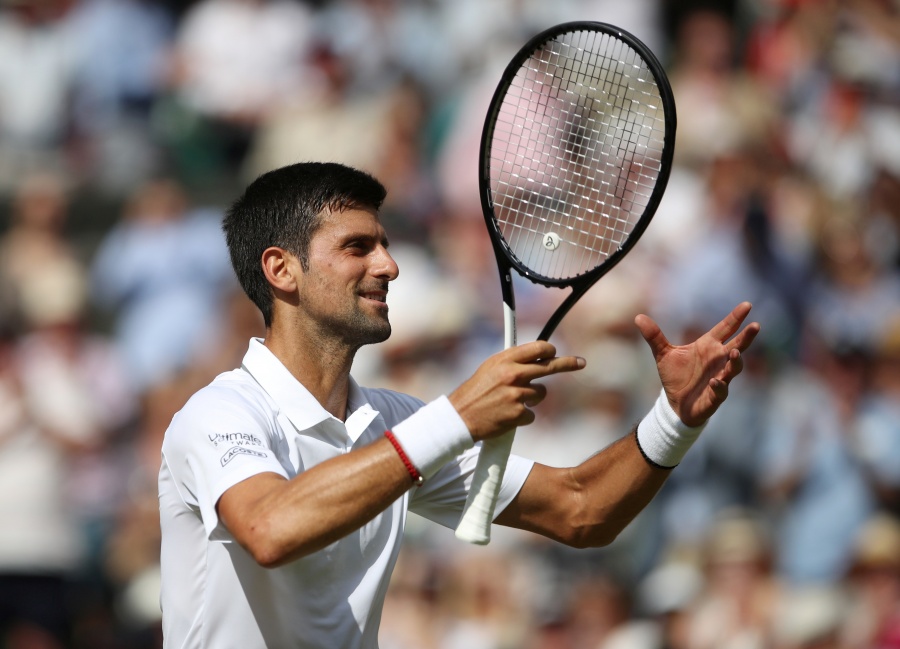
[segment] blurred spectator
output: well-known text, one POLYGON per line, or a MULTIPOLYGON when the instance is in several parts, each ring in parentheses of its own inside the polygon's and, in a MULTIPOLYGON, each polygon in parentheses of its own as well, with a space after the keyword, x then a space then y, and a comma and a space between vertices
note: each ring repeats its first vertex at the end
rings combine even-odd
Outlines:
MULTIPOLYGON (((0 238, 0 317, 6 318, 9 323, 24 326, 25 312, 29 307, 25 302, 47 286, 46 277, 54 278, 61 276, 79 276, 84 270, 71 242, 65 234, 70 207, 68 189, 62 176, 47 172, 33 172, 21 180, 12 196, 10 226, 0 238)), ((51 304, 67 296, 47 295, 47 301, 51 304)))
POLYGON ((841 635, 843 626, 846 620, 846 597, 839 584, 821 584, 792 588, 786 591, 780 600, 772 627, 772 649, 844 649, 841 635))
POLYGON ((867 243, 872 246, 872 252, 879 261, 894 272, 900 270, 900 176, 882 168, 878 173, 866 197, 865 207, 869 225, 867 231, 867 243))
POLYGON ((689 646, 693 649, 763 649, 769 646, 768 632, 779 603, 780 584, 773 570, 771 545, 767 533, 760 520, 753 514, 745 510, 723 510, 714 521, 701 547, 701 560, 705 576, 705 587, 691 609, 689 625, 689 646))
MULTIPOLYGON (((864 89, 839 81, 830 83, 822 92, 819 103, 788 125, 785 137, 789 155, 808 171, 829 194, 838 199, 857 196, 872 182, 877 166, 881 161, 875 153, 878 140, 884 137, 884 130, 873 123, 872 104, 866 101, 864 89)), ((893 115, 895 129, 897 116, 893 115)))
POLYGON ((39 169, 51 169, 62 172, 67 170, 66 148, 70 124, 70 95, 73 84, 74 51, 71 30, 64 19, 70 3, 66 0, 46 0, 39 2, 12 0, 0 6, 0 139, 4 145, 0 149, 0 190, 9 191, 24 174, 39 169))
POLYGON ((174 24, 171 12, 158 3, 147 0, 82 0, 76 3, 69 17, 76 53, 72 116, 76 131, 77 153, 81 174, 98 182, 100 186, 120 193, 150 173, 159 172, 162 162, 151 120, 153 109, 164 87, 165 67, 173 36, 174 24))
POLYGON ((434 589, 437 569, 430 553, 417 546, 413 539, 404 545, 392 576, 383 611, 379 635, 379 644, 382 649, 438 649, 440 632, 436 619, 442 614, 436 605, 434 589))
MULTIPOLYGON (((320 43, 327 43, 333 55, 345 63, 345 84, 349 96, 379 95, 385 89, 396 85, 405 77, 410 77, 434 90, 440 89, 443 85, 456 81, 460 59, 466 56, 464 52, 452 57, 444 55, 452 44, 451 37, 453 25, 446 20, 440 24, 441 7, 403 0, 368 0, 364 2, 338 0, 325 4, 317 14, 316 29, 320 43)), ((453 4, 453 14, 466 13, 461 2, 453 4)))
POLYGON ((900 516, 900 319, 898 319, 888 329, 873 352, 870 388, 867 399, 862 405, 857 428, 857 453, 867 470, 877 498, 879 508, 900 516))
POLYGON ((802 2, 776 0, 765 7, 756 7, 755 20, 750 24, 743 62, 748 72, 777 99, 782 116, 791 119, 799 116, 816 105, 822 88, 827 87, 829 80, 827 61, 837 26, 841 3, 834 0, 802 2))
POLYGON ((767 89, 759 85, 736 64, 737 43, 735 30, 727 14, 715 10, 699 9, 685 13, 677 28, 674 55, 669 76, 678 110, 679 119, 676 143, 676 156, 685 166, 702 165, 718 157, 729 155, 751 143, 759 145, 773 139, 777 113, 776 106, 767 89))
POLYGON ((160 537, 158 527, 159 511, 157 498, 151 489, 138 490, 132 489, 127 500, 127 505, 122 506, 106 539, 102 567, 113 593, 112 601, 119 618, 118 625, 124 646, 134 649, 150 649, 161 646, 161 614, 159 604, 160 575, 159 568, 160 537))
POLYGON ((845 633, 848 646, 878 649, 895 649, 900 646, 900 519, 880 512, 869 519, 856 540, 852 564, 848 578, 851 595, 845 633))
POLYGON ((316 79, 309 73, 306 62, 311 44, 312 15, 306 4, 297 0, 200 0, 189 9, 177 26, 172 57, 170 79, 172 100, 162 117, 166 126, 175 161, 188 180, 218 180, 221 175, 231 179, 242 163, 260 122, 276 111, 307 100, 316 91, 316 79))
POLYGON ((65 574, 76 569, 81 557, 61 533, 77 540, 78 536, 74 523, 58 517, 61 476, 52 457, 55 451, 52 442, 45 445, 41 438, 41 432, 30 420, 16 357, 16 340, 12 332, 5 328, 0 333, 0 464, 4 469, 0 480, 11 481, 4 487, 19 490, 16 473, 10 473, 21 461, 39 467, 49 463, 47 470, 39 471, 38 492, 31 491, 21 494, 33 502, 21 501, 18 491, 8 492, 0 506, 5 519, 4 533, 0 538, 0 640, 7 647, 63 647, 68 639, 71 620, 68 614, 65 574), (41 511, 30 511, 30 505, 45 504, 41 511), (56 535, 47 537, 48 527, 55 527, 56 535), (28 557, 35 539, 39 544, 28 557), (49 485, 40 481, 49 480, 49 485), (16 534, 16 539, 7 530, 16 534))
POLYGON ((837 3, 841 10, 841 27, 831 52, 830 61, 837 75, 854 82, 867 85, 887 94, 900 90, 900 10, 895 3, 878 0, 853 0, 843 3, 837 3))
POLYGON ((876 504, 875 490, 869 479, 869 471, 860 461, 855 433, 861 406, 865 402, 869 358, 864 351, 844 343, 818 340, 810 348, 807 368, 792 367, 776 376, 766 414, 765 434, 759 445, 760 484, 764 492, 764 507, 773 515, 778 572, 792 585, 822 584, 839 580, 849 565, 854 539, 876 504))
POLYGON ((767 326, 761 333, 760 343, 773 353, 789 356, 795 352, 804 316, 804 282, 809 272, 809 260, 793 252, 787 243, 778 239, 785 231, 778 227, 779 222, 792 219, 792 214, 775 215, 775 210, 781 207, 777 193, 782 187, 780 174, 773 170, 764 150, 747 149, 709 159, 706 171, 702 219, 678 254, 664 266, 652 298, 654 308, 662 312, 672 328, 683 331, 719 317, 727 310, 730 296, 741 295, 753 303, 755 313, 767 326))
POLYGON ((894 266, 877 254, 878 241, 871 224, 860 212, 862 207, 853 202, 842 210, 838 208, 820 225, 818 271, 807 287, 809 321, 814 324, 820 334, 833 344, 848 343, 859 348, 872 349, 886 333, 886 328, 900 316, 900 275, 894 266))
POLYGON ((147 181, 130 196, 122 218, 101 242, 92 266, 92 289, 96 304, 114 312, 117 343, 121 346, 132 384, 141 392, 181 371, 193 360, 195 351, 203 339, 217 336, 223 306, 222 299, 235 284, 220 226, 222 218, 217 210, 193 208, 180 185, 174 181, 162 179, 147 181))
POLYGON ((425 127, 428 99, 425 89, 411 78, 388 81, 363 93, 352 87, 354 69, 327 43, 318 43, 309 59, 322 83, 317 90, 309 89, 303 102, 274 107, 260 120, 241 174, 249 180, 271 169, 300 161, 313 160, 336 160, 378 174, 390 190, 380 214, 393 239, 425 244, 431 222, 439 216, 439 207, 435 189, 425 166, 423 145, 419 138, 425 127), (327 139, 321 133, 330 133, 327 139))
POLYGON ((647 643, 648 649, 691 649, 691 615, 693 608, 705 585, 704 576, 696 558, 672 556, 663 558, 655 568, 641 580, 637 587, 638 613, 654 627, 655 640, 647 643))
POLYGON ((495 551, 481 552, 461 552, 445 557, 437 594, 443 615, 442 626, 438 628, 440 634, 439 649, 492 649, 496 647, 519 647, 525 643, 529 628, 520 622, 527 617, 530 603, 527 598, 528 592, 522 579, 528 579, 527 563, 518 559, 514 553, 502 554, 495 551))
POLYGON ((626 583, 607 574, 597 574, 585 573, 568 588, 568 603, 564 619, 568 628, 573 649, 607 649, 612 647, 618 635, 624 633, 633 614, 631 593, 626 583))
POLYGON ((85 330, 86 278, 62 266, 50 266, 22 295, 24 321, 30 333, 13 345, 4 340, 3 380, 5 424, 0 444, 0 514, 5 522, 0 541, 0 631, 8 647, 69 647, 75 619, 70 599, 76 580, 84 578, 97 554, 93 525, 101 525, 118 504, 121 490, 115 466, 98 462, 112 434, 132 416, 132 404, 115 351, 107 341, 85 330))

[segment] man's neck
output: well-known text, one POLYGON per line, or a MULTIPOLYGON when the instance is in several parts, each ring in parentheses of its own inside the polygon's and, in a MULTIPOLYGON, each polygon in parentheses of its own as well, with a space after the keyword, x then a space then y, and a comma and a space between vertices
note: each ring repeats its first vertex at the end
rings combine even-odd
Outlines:
POLYGON ((265 345, 326 410, 342 421, 346 419, 349 390, 350 370, 356 350, 347 349, 333 342, 295 334, 285 335, 275 326, 266 331, 265 345))

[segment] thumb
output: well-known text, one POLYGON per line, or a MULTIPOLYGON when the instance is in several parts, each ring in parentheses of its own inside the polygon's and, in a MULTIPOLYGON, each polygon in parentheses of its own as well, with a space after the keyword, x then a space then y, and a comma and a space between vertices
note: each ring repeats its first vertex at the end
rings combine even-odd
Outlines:
POLYGON ((634 323, 649 346, 654 357, 657 358, 671 345, 668 340, 656 322, 651 318, 644 314, 640 314, 635 317, 634 323))

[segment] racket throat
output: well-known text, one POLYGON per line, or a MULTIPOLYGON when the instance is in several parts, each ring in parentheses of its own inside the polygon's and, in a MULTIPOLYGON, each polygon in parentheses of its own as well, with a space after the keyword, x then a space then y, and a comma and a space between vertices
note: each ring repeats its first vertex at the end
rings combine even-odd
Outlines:
POLYGON ((588 289, 592 286, 593 282, 588 282, 581 285, 573 287, 572 291, 560 305, 548 320, 546 324, 538 336, 538 340, 547 341, 565 316, 579 299, 586 293, 588 289))
POLYGON ((516 314, 514 309, 504 302, 504 347, 508 349, 517 345, 516 320, 516 314))
POLYGON ((510 269, 506 268, 501 270, 501 283, 503 303, 504 329, 504 348, 508 349, 517 345, 516 315, 512 273, 510 269))

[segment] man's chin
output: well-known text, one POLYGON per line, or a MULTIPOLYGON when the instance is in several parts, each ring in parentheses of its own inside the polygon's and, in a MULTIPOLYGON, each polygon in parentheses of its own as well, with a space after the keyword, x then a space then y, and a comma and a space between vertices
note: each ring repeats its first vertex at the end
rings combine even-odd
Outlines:
POLYGON ((381 326, 375 326, 367 327, 365 331, 360 331, 359 340, 359 345, 367 345, 378 344, 386 341, 390 338, 392 331, 391 324, 385 321, 381 326))
POLYGON ((392 333, 392 329, 389 323, 375 334, 375 339, 370 344, 376 344, 381 343, 387 341, 390 337, 392 333))

